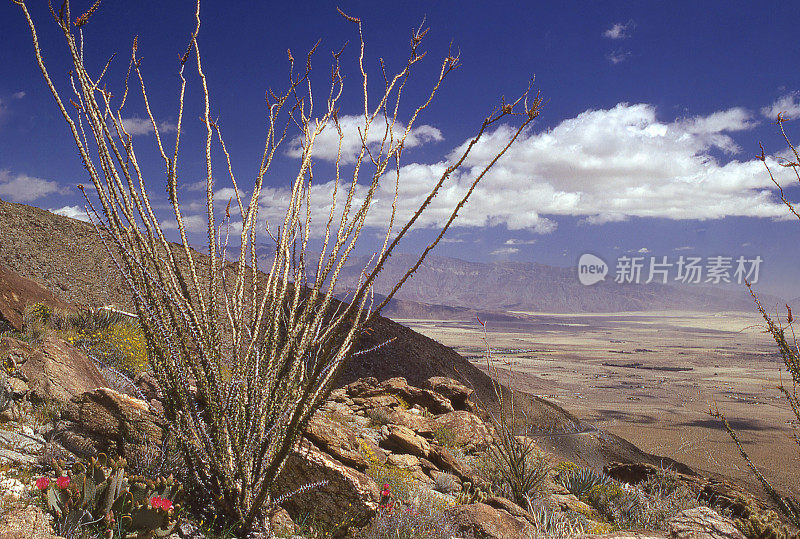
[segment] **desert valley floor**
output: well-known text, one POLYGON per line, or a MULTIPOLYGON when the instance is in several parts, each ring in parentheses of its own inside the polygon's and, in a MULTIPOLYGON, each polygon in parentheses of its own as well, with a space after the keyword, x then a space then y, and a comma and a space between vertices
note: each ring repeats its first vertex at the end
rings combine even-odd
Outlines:
POLYGON ((715 402, 738 432, 751 457, 779 490, 800 493, 800 451, 791 436, 793 414, 777 389, 783 365, 771 336, 763 331, 763 320, 751 313, 646 312, 642 313, 582 314, 514 313, 525 318, 520 322, 487 322, 486 340, 478 320, 462 321, 396 320, 454 349, 485 370, 487 341, 498 368, 513 370, 516 387, 552 400, 590 423, 628 439, 645 451, 670 457, 700 469, 729 476, 758 488, 727 434, 708 413, 710 405, 715 402))

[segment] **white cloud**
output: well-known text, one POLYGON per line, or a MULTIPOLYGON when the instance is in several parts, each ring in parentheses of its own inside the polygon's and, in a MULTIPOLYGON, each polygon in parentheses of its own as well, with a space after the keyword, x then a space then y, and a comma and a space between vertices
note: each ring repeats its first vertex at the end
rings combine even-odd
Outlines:
POLYGON ((57 209, 50 209, 49 211, 55 214, 76 219, 87 222, 91 222, 86 212, 85 208, 76 205, 74 206, 65 206, 61 208, 57 209))
MULTIPOLYGON (((344 165, 354 163, 362 147, 362 136, 359 132, 359 127, 363 128, 364 117, 355 115, 347 115, 339 117, 339 124, 342 131, 342 157, 340 163, 344 165)), ((317 136, 314 143, 313 154, 315 158, 333 162, 336 160, 339 142, 339 135, 332 122, 317 136)), ((430 142, 437 142, 443 140, 440 130, 429 125, 419 125, 410 131, 405 141, 404 149, 412 148, 430 142)), ((366 141, 370 150, 374 152, 379 148, 387 128, 385 119, 379 115, 372 123, 366 141)), ((297 136, 289 144, 288 155, 292 157, 300 157, 302 152, 301 145, 303 137, 297 136)), ((406 127, 399 120, 394 126, 393 131, 395 138, 395 144, 405 131, 406 127)), ((365 156, 365 160, 369 160, 369 156, 365 156)))
MULTIPOLYGON (((498 226, 541 234, 552 232, 556 227, 555 216, 572 216, 590 225, 641 217, 680 219, 719 219, 730 215, 784 219, 787 213, 775 194, 775 189, 759 160, 718 159, 720 149, 735 158, 737 149, 729 133, 746 129, 754 125, 746 110, 735 108, 697 117, 660 121, 652 104, 620 104, 608 110, 588 110, 538 134, 528 129, 485 177, 453 224, 460 228, 498 226)), ((507 141, 513 130, 507 125, 485 134, 460 169, 451 176, 414 227, 418 228, 441 227, 474 178, 507 141)), ((427 195, 433 184, 466 145, 466 141, 441 161, 433 164, 410 163, 402 166, 395 230, 404 223, 427 195)), ((384 175, 376 192, 365 224, 377 232, 388 224, 395 187, 393 174, 384 175)), ((282 222, 289 197, 288 187, 264 187, 258 214, 273 226, 282 222)), ((320 235, 327 220, 334 182, 316 182, 311 193, 314 234, 320 235)), ((367 187, 359 183, 354 194, 354 205, 364 200, 367 187)), ((780 183, 791 180, 786 169, 774 167, 780 183)), ((339 201, 347 187, 341 183, 339 201)), ((508 247, 521 245, 515 238, 508 247)))
POLYGON ((603 36, 610 39, 623 39, 629 37, 629 30, 631 30, 635 27, 635 23, 633 21, 629 21, 626 23, 616 23, 610 28, 603 32, 603 36))
POLYGON ((528 245, 536 243, 537 240, 535 239, 524 240, 515 238, 510 238, 503 243, 506 245, 528 245))
POLYGON ((620 48, 612 51, 606 55, 606 59, 610 61, 614 65, 618 64, 624 61, 631 56, 631 52, 620 48))
POLYGON ((800 117, 800 92, 792 92, 781 97, 769 106, 763 107, 761 110, 762 115, 771 120, 777 119, 778 115, 782 113, 783 119, 795 119, 800 117))
POLYGON ((685 251, 694 250, 694 247, 690 246, 682 246, 674 248, 674 251, 685 251))
POLYGON ((21 99, 25 97, 26 96, 26 92, 24 91, 19 91, 11 95, 15 99, 21 99))
POLYGON ((509 247, 499 248, 494 250, 490 252, 491 255, 496 256, 508 256, 519 252, 519 248, 509 247))
MULTIPOLYGON (((132 136, 146 135, 154 132, 153 125, 149 118, 145 119, 146 118, 131 117, 131 118, 122 118, 123 125, 126 131, 132 136)), ((164 121, 159 123, 158 126, 161 133, 169 133, 174 132, 178 129, 176 124, 164 121)))
POLYGON ((59 186, 57 182, 29 176, 24 174, 20 174, 12 175, 8 170, 0 170, 0 197, 7 198, 14 202, 30 202, 55 193, 61 193, 68 192, 68 189, 59 186))

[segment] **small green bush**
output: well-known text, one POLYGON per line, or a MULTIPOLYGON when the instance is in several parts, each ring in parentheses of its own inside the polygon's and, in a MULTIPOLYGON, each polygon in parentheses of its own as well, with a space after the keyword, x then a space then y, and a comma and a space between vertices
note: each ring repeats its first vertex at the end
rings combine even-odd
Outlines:
POLYGON ((564 467, 556 474, 556 482, 565 488, 571 493, 578 497, 583 499, 593 487, 608 483, 612 480, 604 474, 595 471, 589 468, 580 468, 574 465, 571 467, 564 467))

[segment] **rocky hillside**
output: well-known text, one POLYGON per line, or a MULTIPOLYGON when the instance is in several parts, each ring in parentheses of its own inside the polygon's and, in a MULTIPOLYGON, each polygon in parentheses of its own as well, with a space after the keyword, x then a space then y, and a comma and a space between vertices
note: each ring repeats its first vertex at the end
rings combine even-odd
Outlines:
MULTIPOLYGON (((127 294, 114 265, 92 227, 84 222, 53 214, 42 209, 0 200, 0 261, 8 270, 32 281, 64 301, 79 305, 115 305, 131 310, 127 294)), ((389 342, 373 351, 357 356, 342 373, 338 385, 344 385, 368 376, 381 380, 402 376, 411 384, 418 385, 433 376, 453 378, 473 389, 475 400, 491 407, 496 400, 489 377, 453 350, 387 318, 377 317, 372 324, 371 330, 358 340, 357 349, 365 350, 389 342)), ((664 458, 644 453, 622 438, 605 433, 580 436, 575 444, 562 437, 556 440, 566 456, 601 465, 612 460, 658 462, 664 458)), ((524 410, 535 429, 545 432, 581 432, 583 427, 578 419, 554 404, 523 393, 518 394, 520 409, 524 410)), ((13 307, 19 310, 33 299, 19 298, 20 304, 13 307)), ((0 290, 17 285, 4 284, 0 279, 0 290)), ((517 388, 526 384, 514 383, 517 388)), ((538 385, 544 381, 532 380, 538 385)), ((194 253, 201 260, 203 255, 194 253)))

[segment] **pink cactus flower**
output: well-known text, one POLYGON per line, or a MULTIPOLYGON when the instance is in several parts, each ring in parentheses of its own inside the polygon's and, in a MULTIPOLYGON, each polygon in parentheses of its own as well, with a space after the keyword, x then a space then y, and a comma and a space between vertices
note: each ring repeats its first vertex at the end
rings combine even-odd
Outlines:
POLYGON ((66 476, 61 476, 56 479, 56 484, 59 489, 63 489, 67 488, 70 484, 70 478, 66 476))
POLYGON ((36 480, 35 487, 41 491, 43 491, 47 489, 50 483, 50 479, 47 477, 41 477, 36 480))

